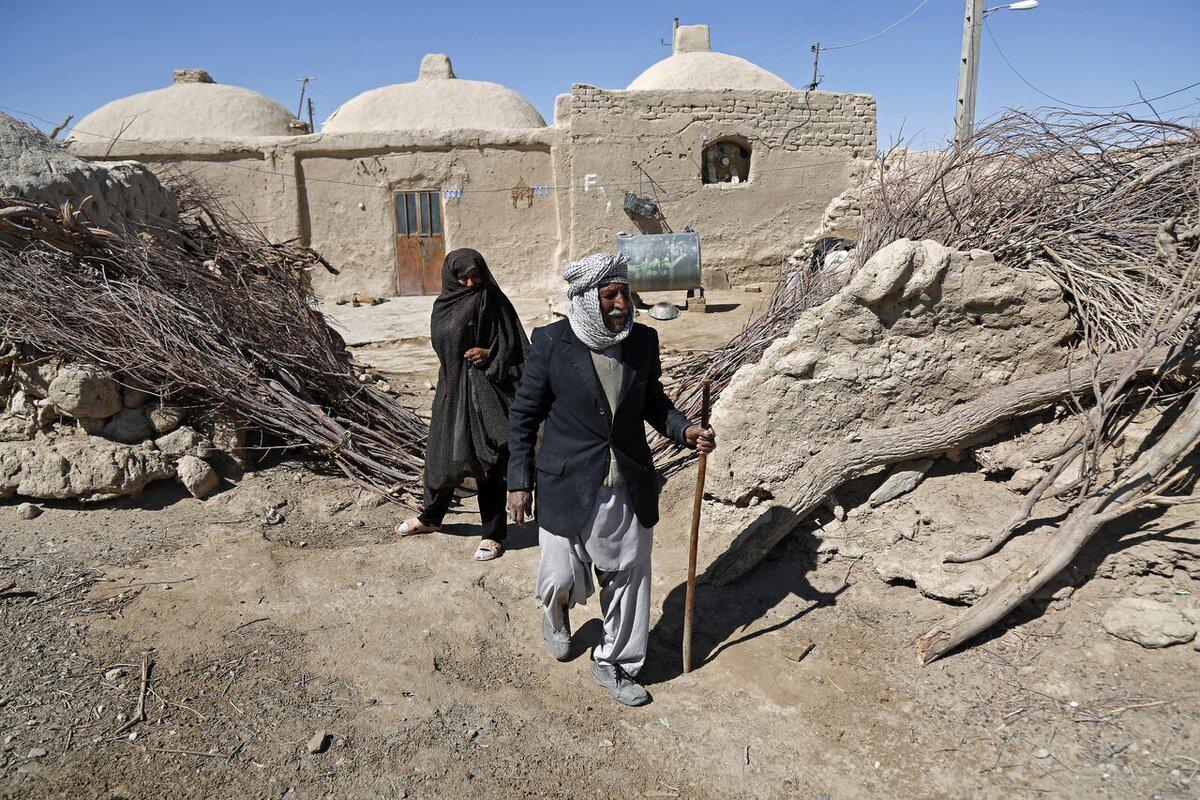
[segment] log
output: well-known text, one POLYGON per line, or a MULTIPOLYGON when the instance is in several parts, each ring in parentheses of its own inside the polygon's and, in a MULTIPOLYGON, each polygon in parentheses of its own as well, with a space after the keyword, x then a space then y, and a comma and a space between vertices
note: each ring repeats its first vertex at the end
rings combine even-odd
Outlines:
POLYGON ((963 449, 988 441, 996 424, 1034 412, 1060 399, 1115 381, 1132 368, 1139 376, 1156 371, 1174 355, 1166 346, 1149 351, 1131 350, 1109 354, 1096 360, 1094 372, 1091 365, 1072 365, 1061 370, 1013 382, 931 418, 891 428, 870 431, 855 437, 853 441, 826 448, 812 457, 782 489, 791 500, 775 505, 737 536, 728 548, 707 567, 700 580, 723 585, 745 574, 823 503, 840 485, 878 467, 916 459, 938 457, 950 448, 963 449))
POLYGON ((1068 517, 1056 533, 1037 552, 1005 578, 980 601, 947 622, 936 625, 916 640, 916 649, 922 664, 929 664, 993 625, 1050 581, 1070 563, 1082 548, 1104 525, 1137 508, 1145 502, 1156 502, 1155 492, 1162 487, 1162 478, 1200 443, 1200 393, 1195 393, 1182 414, 1154 445, 1145 451, 1124 474, 1113 489, 1087 498, 1068 517))

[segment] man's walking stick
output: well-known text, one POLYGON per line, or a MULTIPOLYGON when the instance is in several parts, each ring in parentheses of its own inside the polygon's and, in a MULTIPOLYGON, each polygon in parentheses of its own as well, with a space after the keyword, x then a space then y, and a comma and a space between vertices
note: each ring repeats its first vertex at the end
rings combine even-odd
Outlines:
MULTIPOLYGON (((699 528, 706 472, 706 453, 699 453, 698 468, 690 536, 688 573, 686 588, 682 652, 683 670, 686 674, 691 671, 692 661, 692 623, 694 606, 699 528)), ((710 383, 706 378, 702 383, 701 427, 707 431, 709 425, 709 417, 710 383)))

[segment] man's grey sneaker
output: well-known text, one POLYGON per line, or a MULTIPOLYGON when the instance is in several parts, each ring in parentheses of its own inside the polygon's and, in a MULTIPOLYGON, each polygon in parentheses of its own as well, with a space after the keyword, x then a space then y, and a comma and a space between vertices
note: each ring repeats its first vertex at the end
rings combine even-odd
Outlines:
POLYGON ((571 634, 568 609, 564 608, 562 614, 564 626, 562 630, 554 630, 544 610, 542 616, 542 637, 549 654, 558 661, 568 661, 570 652, 571 634))
POLYGON ((617 702, 627 706, 640 706, 649 702, 651 698, 646 689, 642 686, 619 665, 609 665, 596 662, 591 667, 590 676, 598 684, 606 688, 617 702))

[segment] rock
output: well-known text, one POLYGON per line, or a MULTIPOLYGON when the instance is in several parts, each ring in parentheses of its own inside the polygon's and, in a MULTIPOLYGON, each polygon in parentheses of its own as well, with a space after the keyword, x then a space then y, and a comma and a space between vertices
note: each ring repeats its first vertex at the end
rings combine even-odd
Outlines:
POLYGON ((38 409, 23 390, 17 390, 10 395, 6 411, 0 414, 0 441, 24 441, 34 438, 39 426, 38 419, 38 409))
POLYGON ((47 398, 62 412, 77 418, 106 418, 122 410, 124 406, 117 383, 96 367, 77 365, 67 365, 60 369, 48 386, 47 398))
POLYGON ((25 502, 18 505, 17 509, 18 517, 24 520, 32 520, 39 516, 43 513, 42 509, 33 503, 25 502))
POLYGON ((59 365, 54 359, 43 357, 38 357, 25 362, 14 364, 13 373, 19 387, 30 396, 42 399, 47 397, 49 385, 57 373, 59 365))
POLYGON ((748 545, 763 527, 773 529, 767 515, 806 489, 798 483, 812 460, 831 455, 854 435, 916 422, 945 412, 1005 383, 1062 368, 1068 355, 1063 343, 1076 330, 1060 288, 1044 275, 1008 267, 985 253, 951 251, 935 242, 899 242, 882 249, 831 299, 802 313, 787 334, 771 344, 757 362, 740 367, 713 408, 712 423, 722 434, 722 444, 709 459, 708 495, 701 533, 700 567, 704 571, 738 539, 748 545), (765 500, 759 507, 748 507, 755 495, 765 500))
POLYGON ((123 402, 126 408, 139 408, 146 404, 154 395, 133 387, 125 386, 122 390, 122 394, 123 402))
POLYGON ((107 424, 107 420, 103 418, 81 418, 77 420, 80 429, 85 433, 89 435, 98 437, 103 435, 104 429, 107 424))
POLYGON ((357 507, 361 509, 370 509, 377 508, 385 504, 387 501, 382 495, 372 492, 360 491, 356 503, 357 507))
POLYGON ((35 747, 29 750, 26 757, 30 759, 42 758, 48 755, 48 752, 45 748, 35 747))
POLYGON ((190 455, 207 460, 213 455, 214 449, 212 443, 193 428, 186 426, 181 426, 175 430, 156 439, 155 443, 159 450, 169 459, 177 459, 186 455, 190 455))
POLYGON ((212 493, 217 487, 219 483, 219 477, 215 469, 208 463, 192 455, 183 455, 179 460, 176 468, 177 478, 193 496, 201 499, 212 493))
POLYGON ((185 416, 184 410, 176 406, 158 405, 151 409, 148 415, 150 423, 157 434, 162 435, 168 434, 178 428, 185 416))
POLYGON ((964 569, 959 572, 950 572, 927 555, 923 553, 912 557, 881 556, 875 557, 874 568, 881 579, 889 583, 912 583, 924 596, 953 603, 971 603, 986 595, 992 582, 990 574, 981 569, 964 569))
POLYGON ((1009 480, 1006 485, 1012 491, 1023 494, 1031 491, 1045 475, 1045 471, 1037 467, 1025 467, 1015 471, 1009 480))
POLYGON ((222 475, 239 479, 244 471, 250 467, 250 459, 245 447, 246 438, 245 429, 235 420, 228 416, 222 415, 214 419, 211 426, 210 441, 218 452, 214 457, 214 465, 222 475))
POLYGON ((135 447, 90 437, 69 437, 52 441, 48 440, 20 443, 0 443, 0 500, 18 493, 27 497, 43 499, 77 499, 87 501, 98 501, 139 492, 148 482, 172 477, 176 471, 157 450, 147 447, 135 447))
POLYGON ((1111 606, 1103 617, 1103 626, 1110 635, 1133 642, 1147 648, 1158 648, 1192 641, 1196 634, 1195 627, 1185 615, 1168 604, 1150 598, 1121 598, 1111 606))
POLYGON ((325 729, 318 729, 307 742, 307 749, 310 754, 318 754, 323 752, 327 749, 331 738, 325 729))
POLYGON ((129 444, 137 444, 153 437, 154 431, 149 420, 140 408, 126 408, 118 412, 102 429, 102 435, 108 439, 129 444))
POLYGON ((868 501, 872 507, 877 507, 887 502, 911 491, 917 486, 934 463, 929 459, 919 459, 894 465, 885 481, 872 493, 868 501))
POLYGON ((0 118, 0 196, 26 198, 58 207, 68 200, 78 209, 83 198, 91 197, 86 207, 89 219, 102 226, 118 229, 130 222, 146 224, 156 230, 174 226, 177 218, 177 205, 174 195, 162 186, 151 171, 139 163, 128 161, 88 162, 32 126, 3 114, 0 118))
POLYGON ((120 678, 126 674, 125 669, 120 667, 115 667, 104 672, 104 679, 109 682, 115 682, 120 678))

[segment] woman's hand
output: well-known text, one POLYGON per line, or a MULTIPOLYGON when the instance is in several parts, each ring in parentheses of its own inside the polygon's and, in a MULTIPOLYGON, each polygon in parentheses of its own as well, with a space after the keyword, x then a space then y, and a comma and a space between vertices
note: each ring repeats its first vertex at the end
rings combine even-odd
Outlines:
POLYGON ((474 367, 481 368, 485 367, 490 359, 491 354, 489 350, 482 348, 476 347, 468 350, 464 353, 464 358, 470 362, 474 367))
POLYGON ((697 425, 693 425, 686 429, 684 435, 688 446, 693 447, 701 453, 710 453, 714 451, 716 446, 716 436, 715 431, 711 428, 706 429, 697 425))

